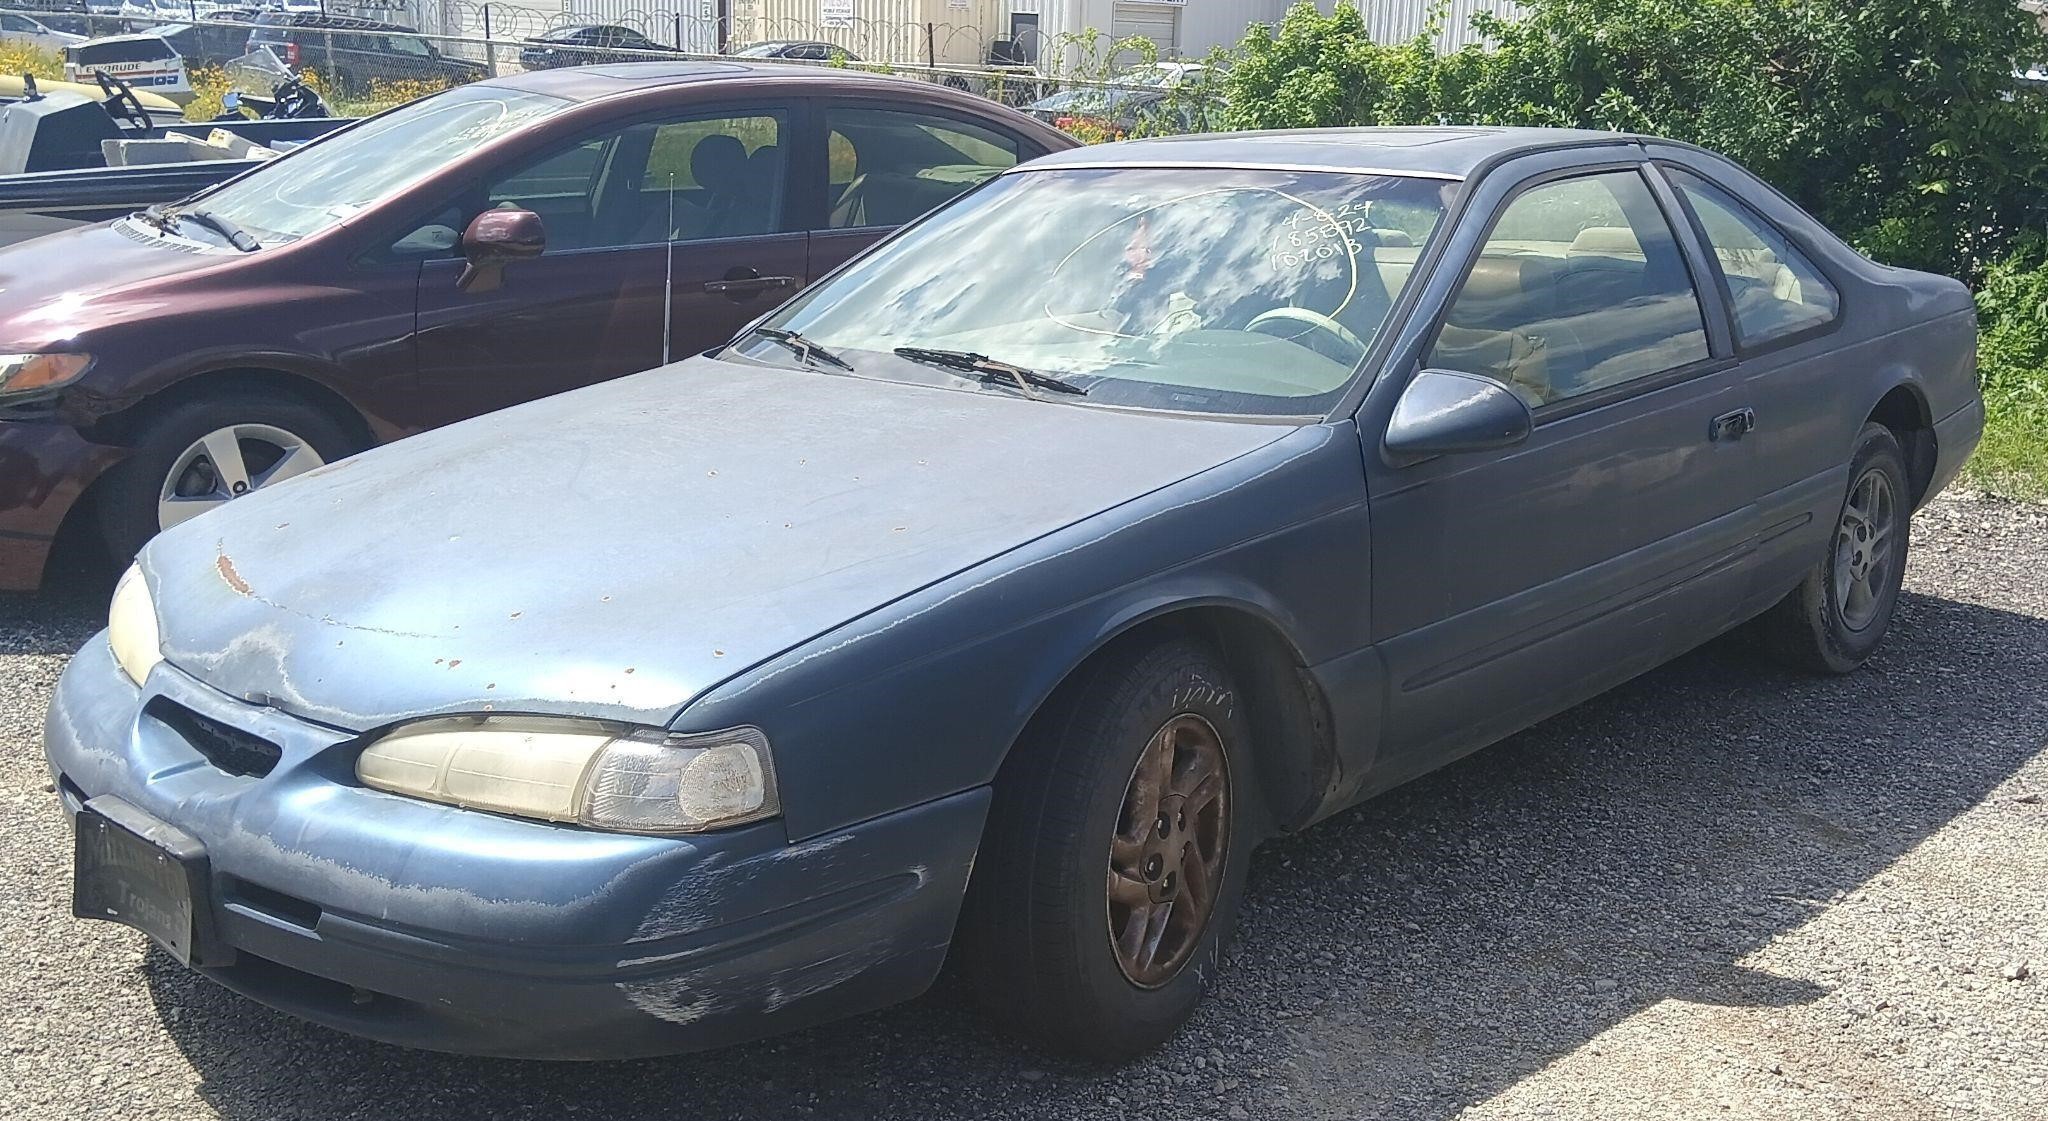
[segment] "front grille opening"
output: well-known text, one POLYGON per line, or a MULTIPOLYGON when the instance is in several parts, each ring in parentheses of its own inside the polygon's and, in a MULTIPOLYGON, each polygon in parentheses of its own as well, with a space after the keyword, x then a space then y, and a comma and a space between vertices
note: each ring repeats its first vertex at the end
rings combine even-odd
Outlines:
POLYGON ((316 927, 322 912, 319 906, 309 901, 238 878, 230 879, 225 893, 229 901, 295 926, 310 930, 316 927))
POLYGON ((281 747, 258 736, 205 716, 165 698, 157 697, 150 702, 148 713, 173 730, 214 767, 231 775, 261 778, 270 773, 281 759, 281 747))

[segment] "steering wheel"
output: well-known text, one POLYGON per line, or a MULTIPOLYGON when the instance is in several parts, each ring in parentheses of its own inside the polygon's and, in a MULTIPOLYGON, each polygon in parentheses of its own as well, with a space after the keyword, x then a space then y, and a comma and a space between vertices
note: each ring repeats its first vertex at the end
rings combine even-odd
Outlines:
POLYGON ((1348 354, 1330 355, 1314 346, 1309 347, 1338 361, 1354 362, 1363 357, 1369 346, 1353 332, 1329 316, 1306 308, 1286 306, 1271 309, 1256 316, 1245 326, 1246 330, 1295 341, 1302 332, 1297 331, 1289 333, 1273 329, 1276 324, 1295 324, 1305 326, 1335 340, 1347 350, 1348 354))
POLYGON ((103 107, 118 120, 125 120, 136 129, 147 130, 153 126, 148 113, 130 86, 100 70, 94 70, 94 76, 103 94, 103 107))

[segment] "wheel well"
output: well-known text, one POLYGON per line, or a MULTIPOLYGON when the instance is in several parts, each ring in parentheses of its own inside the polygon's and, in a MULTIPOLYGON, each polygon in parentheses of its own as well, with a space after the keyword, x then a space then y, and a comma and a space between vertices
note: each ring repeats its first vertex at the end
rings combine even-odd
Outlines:
POLYGON ((269 369, 239 368, 200 373, 180 380, 119 411, 96 420, 87 434, 100 443, 130 444, 151 420, 172 408, 200 398, 219 395, 259 393, 288 396, 319 409, 341 422, 361 448, 374 444, 374 436, 366 419, 348 400, 326 386, 302 376, 269 369))
POLYGON ((1927 405, 1916 390, 1902 383, 1891 389, 1878 403, 1868 418, 1870 422, 1881 424, 1892 432, 1904 451, 1913 504, 1916 508, 1924 497, 1935 470, 1937 450, 1934 432, 1927 405))
POLYGON ((1317 811, 1334 776, 1335 754, 1328 703, 1290 642, 1267 620, 1245 609, 1214 605, 1194 605, 1147 618, 1115 636, 1069 672, 1054 693, 1083 678, 1087 668, 1101 660, 1120 657, 1133 648, 1171 638, 1193 638, 1210 646, 1222 657, 1244 702, 1252 733, 1256 788, 1267 813, 1261 832, 1290 830, 1303 824, 1317 811))
MULTIPOLYGON (((257 368, 235 368, 189 376, 118 411, 95 420, 83 433, 97 443, 132 447, 145 426, 166 411, 190 401, 216 395, 252 393, 289 396, 329 414, 347 429, 358 448, 366 448, 377 442, 365 417, 341 395, 312 379, 280 371, 257 368)), ((69 511, 59 531, 59 540, 80 541, 92 517, 111 471, 93 482, 69 511)))

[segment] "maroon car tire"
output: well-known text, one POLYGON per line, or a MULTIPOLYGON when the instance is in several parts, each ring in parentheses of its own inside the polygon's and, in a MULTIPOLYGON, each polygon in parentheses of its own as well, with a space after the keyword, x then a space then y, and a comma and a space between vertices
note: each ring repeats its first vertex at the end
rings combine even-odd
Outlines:
MULTIPOLYGON (((95 511, 104 545, 115 562, 124 564, 161 529, 160 503, 182 458, 209 434, 228 429, 272 430, 294 438, 318 456, 319 462, 330 463, 362 450, 363 443, 344 422, 313 403, 281 394, 240 393, 199 398, 172 406, 141 429, 132 455, 109 472, 100 485, 95 511)), ((260 461, 246 466, 260 469, 260 461)))
POLYGON ((1867 423, 1859 434, 1852 454, 1845 496, 1824 556, 1809 570, 1799 586, 1759 619, 1759 632, 1768 651, 1792 667, 1816 673, 1843 674, 1859 668, 1881 645, 1900 593, 1908 550, 1911 492, 1903 453, 1895 434, 1879 424, 1867 423))
POLYGON ((1172 639, 1100 656, 1055 695, 1017 744, 1000 777, 956 945, 964 979, 991 1019, 1053 1051, 1104 1062, 1128 1058, 1165 1042, 1184 1023, 1212 981, 1234 924, 1254 842, 1248 823, 1248 735, 1241 699, 1216 654, 1196 641, 1172 639))

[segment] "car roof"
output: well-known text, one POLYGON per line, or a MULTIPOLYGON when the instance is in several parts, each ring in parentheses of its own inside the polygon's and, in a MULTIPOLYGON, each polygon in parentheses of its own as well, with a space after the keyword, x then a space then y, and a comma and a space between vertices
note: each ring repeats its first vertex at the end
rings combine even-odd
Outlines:
POLYGON ((1489 160, 1523 152, 1563 146, 1619 144, 1648 138, 1598 130, 1467 126, 1426 126, 1317 129, 1188 135, 1115 142, 1058 152, 1031 162, 1026 170, 1065 166, 1167 166, 1308 169, 1403 174, 1462 180, 1489 160))
POLYGON ((264 30, 314 29, 395 32, 420 34, 416 28, 357 17, 315 13, 290 12, 265 12, 256 17, 256 25, 264 30))
POLYGON ((536 39, 549 40, 591 31, 623 31, 635 34, 641 34, 637 30, 623 25, 613 24, 588 23, 559 26, 548 30, 535 37, 536 39))
POLYGON ((941 85, 853 70, 779 61, 736 58, 716 61, 685 60, 608 63, 525 72, 487 80, 485 84, 542 93, 579 101, 595 100, 644 90, 750 78, 843 85, 859 84, 898 89, 912 85, 935 101, 954 93, 941 85))

